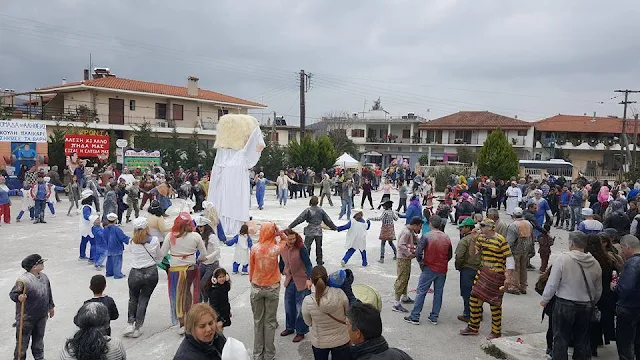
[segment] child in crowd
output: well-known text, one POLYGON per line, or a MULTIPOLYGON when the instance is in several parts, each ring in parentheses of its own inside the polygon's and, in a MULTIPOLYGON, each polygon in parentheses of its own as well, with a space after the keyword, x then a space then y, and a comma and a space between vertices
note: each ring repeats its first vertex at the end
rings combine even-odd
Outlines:
POLYGON ((104 230, 98 214, 89 216, 89 221, 92 225, 91 232, 93 236, 95 246, 94 259, 94 267, 96 271, 100 271, 104 268, 103 264, 107 256, 107 245, 106 240, 104 236, 104 230))
MULTIPOLYGON (((102 275, 95 275, 91 278, 89 287, 93 294, 92 298, 85 301, 84 304, 91 302, 98 302, 103 304, 108 308, 109 316, 111 321, 118 319, 119 313, 116 305, 114 300, 109 296, 103 294, 106 287, 106 278, 102 275)), ((108 325, 104 331, 107 336, 111 336, 111 327, 108 325)), ((74 318, 74 324, 79 325, 77 321, 77 314, 74 318)))
POLYGON ((96 251, 95 246, 95 238, 92 230, 94 222, 97 216, 91 220, 93 215, 96 215, 96 209, 92 206, 93 202, 93 192, 88 189, 82 191, 80 196, 82 204, 81 211, 81 218, 79 222, 80 247, 79 260, 87 260, 92 264, 95 260, 95 255, 96 251), (86 257, 86 252, 87 242, 91 245, 89 258, 86 257))
MULTIPOLYGON (((54 185, 54 184, 50 183, 50 177, 47 176, 43 178, 46 185, 49 189, 49 193, 53 195, 58 191, 65 191, 64 187, 54 185)), ((53 197, 50 196, 47 200, 47 205, 52 215, 52 217, 55 217, 55 203, 56 201, 55 196, 53 197)))
POLYGON ((379 238, 381 242, 380 255, 379 263, 384 263, 385 251, 385 243, 388 242, 393 251, 394 255, 394 261, 397 257, 397 251, 395 245, 392 243, 395 239, 395 234, 394 221, 398 221, 398 215, 392 210, 393 202, 394 201, 388 200, 383 203, 382 204, 384 211, 380 216, 371 218, 368 220, 373 221, 381 221, 382 223, 379 238))
POLYGON ((218 315, 217 322, 222 322, 223 327, 227 327, 231 325, 231 309, 228 295, 230 291, 231 283, 228 273, 224 268, 218 268, 213 272, 213 276, 206 280, 205 288, 207 292, 210 306, 215 310, 218 315))
POLYGON ((37 254, 31 254, 21 261, 21 266, 26 272, 19 276, 9 295, 11 300, 16 303, 15 316, 16 339, 18 339, 19 331, 22 330, 20 349, 18 347, 18 341, 16 344, 13 359, 26 359, 26 354, 30 341, 33 356, 37 359, 44 359, 44 338, 47 319, 54 316, 54 305, 50 283, 48 278, 43 272, 45 259, 37 254), (23 323, 20 325, 21 309, 24 303, 23 323))
POLYGON ((116 279, 124 278, 125 276, 122 272, 122 256, 124 248, 124 244, 128 244, 130 239, 122 230, 119 226, 115 225, 118 220, 118 215, 111 213, 107 215, 108 224, 104 229, 103 235, 106 245, 107 256, 106 271, 106 276, 108 277, 112 276, 116 279))
POLYGON ((337 227, 337 231, 348 230, 346 236, 346 246, 347 250, 341 261, 342 267, 345 267, 349 260, 356 250, 359 250, 362 258, 362 266, 364 267, 368 266, 366 254, 366 243, 367 231, 370 227, 371 224, 369 220, 365 221, 363 217, 363 209, 354 209, 353 221, 350 220, 347 224, 337 227))
POLYGON ((8 187, 5 183, 5 178, 2 176, 0 176, 0 221, 4 216, 4 222, 9 225, 11 217, 10 210, 11 202, 9 197, 10 191, 8 187))
POLYGON ((424 209, 423 210, 422 223, 421 232, 421 236, 431 231, 430 224, 431 213, 430 209, 426 208, 424 209))
POLYGON ((30 196, 34 201, 34 224, 41 223, 47 223, 44 220, 44 216, 46 204, 51 194, 50 189, 44 181, 44 176, 40 172, 37 176, 37 182, 31 187, 30 192, 30 196))
POLYGON ((30 188, 25 181, 23 188, 21 191, 22 200, 21 209, 16 219, 16 222, 20 222, 22 217, 26 211, 30 216, 30 220, 33 221, 34 219, 34 201, 30 194, 30 188))
POLYGON ((410 219, 410 223, 403 228, 399 235, 398 242, 397 277, 394 284, 395 296, 395 303, 391 311, 407 313, 409 311, 403 307, 401 303, 411 304, 415 302, 407 296, 407 289, 411 271, 411 262, 415 255, 415 244, 417 241, 417 235, 421 230, 423 223, 421 218, 416 216, 410 219))
POLYGON ((558 196, 558 207, 557 218, 556 222, 555 227, 559 229, 566 225, 565 229, 569 231, 570 221, 570 210, 569 205, 571 197, 571 193, 565 184, 558 196))
POLYGON ((242 275, 248 275, 249 254, 252 246, 252 240, 249 236, 249 228, 247 224, 243 224, 239 230, 239 234, 234 237, 226 242, 226 246, 231 246, 236 245, 234 253, 233 272, 234 274, 238 274, 239 267, 242 265, 242 275))
POLYGON ((542 275, 546 271, 551 252, 551 246, 554 244, 555 238, 550 235, 551 222, 544 223, 545 232, 541 234, 538 238, 539 247, 539 251, 541 262, 540 272, 542 275))

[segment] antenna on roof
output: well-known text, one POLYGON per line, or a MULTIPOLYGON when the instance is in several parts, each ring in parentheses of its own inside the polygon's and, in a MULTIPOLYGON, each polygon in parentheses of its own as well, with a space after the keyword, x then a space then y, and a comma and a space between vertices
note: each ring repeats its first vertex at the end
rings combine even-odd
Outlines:
POLYGON ((591 122, 596 122, 596 111, 593 112, 593 118, 592 116, 591 122))

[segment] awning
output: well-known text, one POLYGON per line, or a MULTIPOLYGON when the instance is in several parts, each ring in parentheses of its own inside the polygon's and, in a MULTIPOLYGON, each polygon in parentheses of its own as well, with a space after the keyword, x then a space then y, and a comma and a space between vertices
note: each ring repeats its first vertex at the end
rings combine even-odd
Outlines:
POLYGON ((370 151, 364 154, 366 156, 384 156, 380 153, 375 151, 370 151))

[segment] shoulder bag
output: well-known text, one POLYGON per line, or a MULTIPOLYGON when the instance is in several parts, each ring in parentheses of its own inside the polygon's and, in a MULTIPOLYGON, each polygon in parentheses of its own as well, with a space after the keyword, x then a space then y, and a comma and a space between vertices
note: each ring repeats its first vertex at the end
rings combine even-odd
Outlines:
POLYGON ((601 319, 601 313, 599 309, 597 309, 595 301, 593 296, 592 296, 590 288, 585 274, 584 269, 580 263, 576 261, 576 262, 579 266, 581 270, 583 278, 590 300, 592 306, 591 323, 599 323, 601 319))

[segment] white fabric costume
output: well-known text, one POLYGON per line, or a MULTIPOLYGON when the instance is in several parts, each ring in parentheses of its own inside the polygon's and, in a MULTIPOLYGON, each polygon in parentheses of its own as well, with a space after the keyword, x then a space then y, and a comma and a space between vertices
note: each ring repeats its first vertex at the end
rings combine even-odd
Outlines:
POLYGON ((507 197, 506 202, 506 212, 508 215, 512 215, 515 208, 519 206, 519 204, 522 199, 522 193, 520 189, 516 186, 517 187, 509 187, 505 192, 505 196, 507 197))
POLYGON ((96 215, 97 213, 94 207, 90 205, 82 205, 79 212, 81 214, 79 224, 79 233, 80 237, 88 236, 92 238, 94 237, 92 230, 93 225, 93 221, 89 220, 85 220, 83 214, 85 207, 90 209, 91 213, 90 212, 89 218, 90 220, 92 215, 96 215))
POLYGON ((248 245, 249 235, 238 235, 238 240, 235 245, 234 254, 234 262, 239 264, 243 266, 249 264, 249 254, 250 250, 248 245))
POLYGON ((365 221, 365 223, 353 220, 350 220, 350 227, 347 232, 346 237, 346 249, 352 248, 361 251, 366 250, 366 241, 368 224, 365 221))
POLYGON ((242 149, 238 150, 218 147, 212 170, 207 200, 213 203, 219 214, 219 220, 227 236, 233 236, 238 233, 243 223, 249 220, 250 195, 249 168, 255 166, 265 145, 261 130, 258 125, 251 133, 248 140, 242 149))

